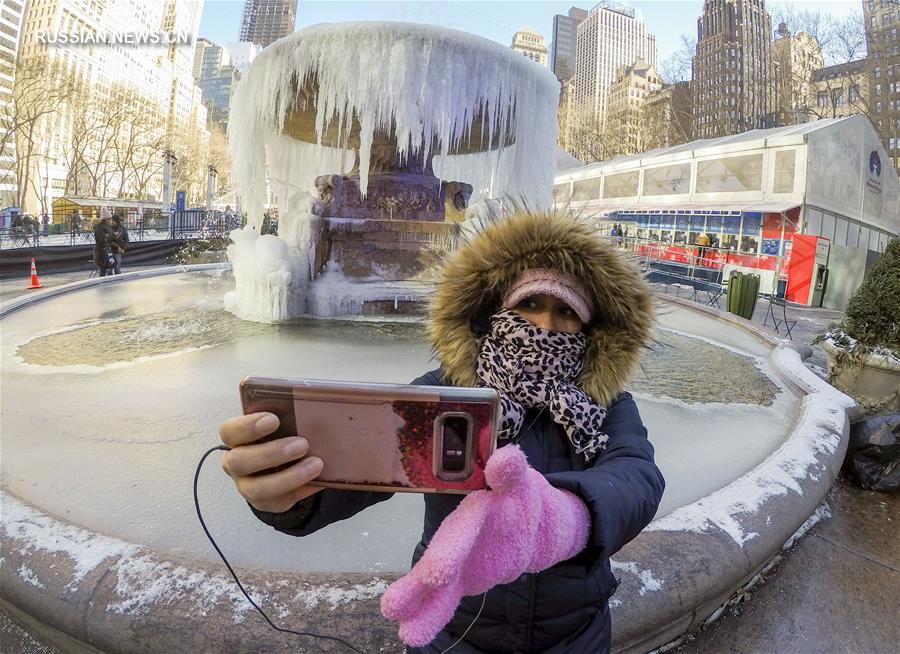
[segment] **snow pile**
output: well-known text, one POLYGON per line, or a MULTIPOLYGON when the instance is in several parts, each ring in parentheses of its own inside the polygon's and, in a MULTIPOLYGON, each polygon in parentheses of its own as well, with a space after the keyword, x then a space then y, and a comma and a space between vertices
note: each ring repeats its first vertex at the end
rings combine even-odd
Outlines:
POLYGON ((306 587, 298 591, 291 602, 292 605, 303 605, 307 609, 315 608, 321 604, 328 604, 333 612, 339 606, 346 604, 378 598, 388 587, 388 582, 377 577, 367 583, 355 584, 349 587, 343 587, 328 585, 313 585, 305 584, 306 587))
POLYGON ((461 155, 464 167, 453 167, 445 160, 442 178, 469 182, 478 190, 520 198, 539 207, 549 207, 555 166, 559 83, 551 72, 503 45, 459 31, 409 23, 353 22, 310 26, 265 48, 236 87, 230 110, 229 135, 235 185, 246 202, 251 225, 261 225, 267 178, 303 190, 309 189, 316 174, 341 172, 334 167, 344 153, 284 137, 282 130, 286 115, 301 99, 292 91, 309 79, 316 80, 318 91, 315 120, 318 143, 330 125, 346 135, 356 121, 360 125, 359 168, 361 193, 366 193, 374 132, 394 128, 400 153, 406 156, 420 153, 442 155, 450 160, 457 145, 465 147, 475 120, 487 139, 475 149, 489 149, 495 135, 512 134, 516 147, 502 143, 481 155, 461 155))
POLYGON ((636 562, 622 562, 610 559, 611 569, 617 572, 628 572, 638 579, 640 586, 638 590, 639 595, 642 596, 649 592, 656 592, 662 589, 663 582, 655 577, 650 569, 640 569, 636 562))
MULTIPOLYGON (((72 561, 73 569, 69 573, 70 581, 66 589, 73 589, 91 572, 106 560, 135 554, 139 548, 134 545, 95 534, 74 526, 65 524, 36 511, 10 494, 0 491, 0 503, 3 509, 2 528, 5 536, 15 542, 15 546, 23 553, 38 552, 53 555, 64 555, 72 561)), ((28 571, 26 581, 34 586, 42 583, 33 572, 28 571)))

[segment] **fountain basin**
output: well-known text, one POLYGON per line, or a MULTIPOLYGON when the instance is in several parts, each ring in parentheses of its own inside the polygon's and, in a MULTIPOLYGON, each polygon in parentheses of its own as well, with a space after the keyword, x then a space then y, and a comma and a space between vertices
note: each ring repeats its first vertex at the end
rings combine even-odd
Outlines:
MULTIPOLYGON (((272 632, 244 600, 203 536, 193 512, 190 483, 198 456, 216 444, 219 421, 238 412, 237 383, 244 374, 324 377, 405 382, 436 366, 417 322, 324 321, 263 325, 243 323, 224 313, 216 300, 228 286, 227 265, 148 271, 78 283, 3 305, 3 530, 2 592, 4 600, 38 621, 98 649, 111 652, 264 650, 285 646, 331 651, 333 644, 272 632)), ((647 651, 701 622, 762 568, 814 512, 838 470, 846 443, 848 399, 805 370, 797 354, 738 319, 668 298, 661 303, 659 341, 634 389, 669 487, 657 517, 647 530, 614 557, 622 585, 612 601, 615 647, 622 651, 647 651), (670 388, 659 381, 667 376, 677 380, 670 388)), ((210 529, 253 593, 280 625, 340 635, 367 651, 402 651, 393 625, 380 618, 376 601, 388 583, 406 570, 421 528, 422 502, 418 495, 401 495, 302 540, 280 535, 255 520, 212 457, 201 474, 200 500, 210 529)))

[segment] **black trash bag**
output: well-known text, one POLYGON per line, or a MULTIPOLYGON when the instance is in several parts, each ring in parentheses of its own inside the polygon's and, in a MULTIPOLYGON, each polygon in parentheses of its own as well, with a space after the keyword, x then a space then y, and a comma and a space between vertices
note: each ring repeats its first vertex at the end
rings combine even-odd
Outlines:
POLYGON ((863 488, 880 491, 900 491, 900 414, 873 417, 856 424, 851 430, 848 457, 851 470, 863 488))

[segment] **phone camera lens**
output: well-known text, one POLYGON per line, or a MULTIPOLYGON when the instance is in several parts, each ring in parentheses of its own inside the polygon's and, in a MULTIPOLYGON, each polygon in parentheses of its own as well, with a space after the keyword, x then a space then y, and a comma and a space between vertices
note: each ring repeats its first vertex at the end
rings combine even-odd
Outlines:
POLYGON ((449 416, 444 419, 442 427, 442 469, 447 472, 454 473, 461 473, 465 470, 469 420, 463 416, 449 416))

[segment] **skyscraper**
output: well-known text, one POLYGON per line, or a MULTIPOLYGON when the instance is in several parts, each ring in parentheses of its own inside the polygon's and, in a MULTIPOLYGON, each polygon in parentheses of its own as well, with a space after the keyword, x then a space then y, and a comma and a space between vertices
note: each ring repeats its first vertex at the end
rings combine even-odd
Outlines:
POLYGON ((259 49, 255 44, 248 42, 231 43, 221 47, 206 39, 199 39, 197 49, 198 54, 195 60, 195 70, 199 71, 198 84, 202 92, 202 103, 207 108, 208 123, 217 125, 223 134, 227 132, 227 127, 232 93, 236 83, 249 66, 259 49))
MULTIPOLYGON (((200 102, 200 91, 193 81, 194 41, 150 42, 142 45, 43 43, 38 34, 59 32, 102 34, 169 30, 195 36, 204 2, 197 0, 171 0, 136 3, 132 0, 107 0, 101 3, 78 0, 48 0, 29 4, 24 18, 18 57, 22 68, 39 64, 57 72, 60 82, 71 83, 77 92, 61 101, 59 108, 36 122, 31 158, 21 147, 18 155, 29 159, 19 167, 28 175, 30 184, 20 181, 23 209, 35 213, 49 210, 52 201, 66 192, 91 195, 120 194, 146 197, 155 195, 162 182, 155 163, 162 157, 153 139, 161 132, 159 148, 168 147, 182 139, 188 125, 201 134, 206 131, 206 110, 200 102), (100 108, 120 106, 139 111, 149 125, 140 125, 141 139, 146 145, 132 152, 133 175, 111 165, 107 156, 99 150, 104 147, 114 151, 110 143, 102 144, 98 135, 107 133, 93 127, 95 121, 107 121, 100 108), (72 144, 80 138, 84 142, 76 149, 72 144)), ((116 126, 124 136, 132 122, 116 126)), ((19 0, 3 0, 6 6, 19 0)), ((106 122, 106 129, 112 131, 114 127, 106 122)))
POLYGON ((588 11, 575 7, 571 7, 566 15, 555 15, 553 21, 553 27, 552 40, 550 48, 550 68, 561 82, 567 80, 575 74, 576 41, 578 24, 588 16, 588 11))
POLYGON ((774 102, 775 80, 773 75, 771 18, 765 9, 764 0, 705 0, 702 16, 698 18, 698 40, 693 65, 693 75, 695 98, 695 138, 710 138, 740 133, 753 129, 771 126, 774 122, 774 102))
POLYGON ((298 0, 245 0, 240 33, 240 41, 253 42, 261 47, 265 47, 277 40, 294 32, 297 12, 298 0))
POLYGON ((869 115, 879 134, 895 169, 900 170, 900 3, 880 0, 864 0, 863 5, 866 24, 866 34, 869 86, 869 115))
MULTIPOLYGON (((194 67, 195 45, 188 47, 172 44, 168 45, 167 55, 169 74, 171 81, 167 126, 168 141, 167 145, 171 148, 177 136, 178 127, 192 122, 200 115, 199 122, 206 128, 206 113, 200 102, 201 94, 194 78, 194 67)), ((186 0, 166 0, 163 16, 163 29, 183 32, 195 36, 198 31, 203 7, 203 3, 186 0)))
POLYGON ((531 28, 524 27, 515 33, 511 44, 511 48, 522 53, 527 58, 543 66, 548 66, 548 51, 544 43, 544 37, 531 28))
POLYGON ((12 127, 13 92, 15 79, 15 66, 19 45, 24 14, 24 0, 12 0, 5 3, 0 18, 0 131, 0 204, 0 208, 16 204, 17 188, 15 144, 15 134, 12 127))
POLYGON ((651 66, 656 66, 656 46, 655 37, 647 32, 645 24, 632 8, 621 4, 604 0, 594 7, 589 14, 577 27, 575 97, 576 111, 589 113, 605 123, 610 85, 614 82, 618 68, 623 65, 631 65, 638 57, 651 66))

